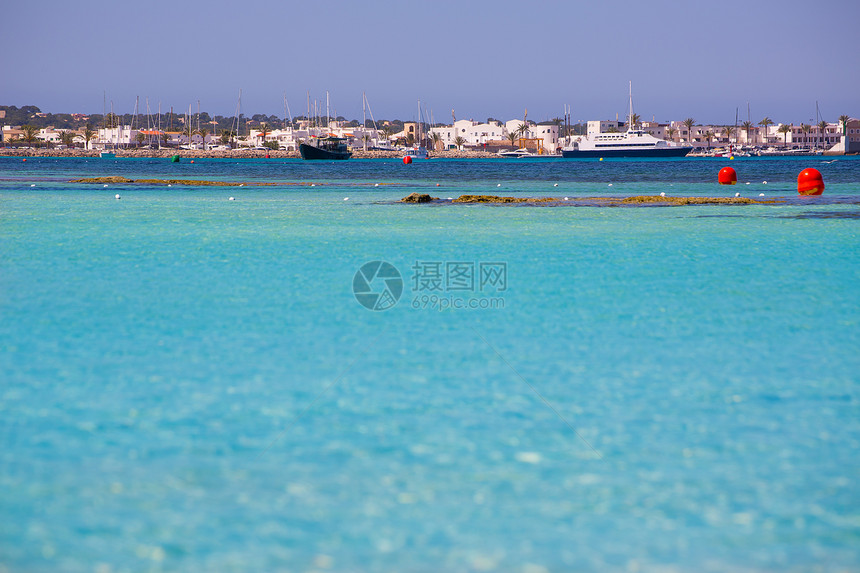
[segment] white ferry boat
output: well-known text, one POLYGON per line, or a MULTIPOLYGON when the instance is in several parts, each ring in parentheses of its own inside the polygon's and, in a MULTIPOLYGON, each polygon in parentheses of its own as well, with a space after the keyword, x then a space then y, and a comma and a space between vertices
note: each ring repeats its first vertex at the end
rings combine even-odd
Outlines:
POLYGON ((572 144, 562 149, 562 157, 567 158, 616 157, 684 157, 693 150, 692 146, 671 142, 657 138, 642 129, 636 129, 633 125, 632 82, 631 81, 628 121, 628 130, 624 133, 599 133, 588 136, 583 136, 572 142, 572 144))

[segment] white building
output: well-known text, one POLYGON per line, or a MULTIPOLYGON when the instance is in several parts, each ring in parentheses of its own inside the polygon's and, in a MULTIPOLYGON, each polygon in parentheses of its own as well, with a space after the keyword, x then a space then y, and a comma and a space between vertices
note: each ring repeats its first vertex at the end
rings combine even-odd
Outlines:
MULTIPOLYGON (((482 148, 488 145, 498 146, 506 144, 510 147, 509 134, 520 133, 520 128, 525 122, 521 119, 513 119, 508 121, 503 125, 497 121, 482 123, 464 119, 456 121, 450 126, 432 127, 430 132, 439 134, 441 143, 445 148, 450 149, 456 147, 457 137, 462 137, 465 146, 476 148, 482 148)), ((559 127, 554 124, 537 124, 528 123, 528 129, 520 137, 529 140, 539 140, 537 146, 547 152, 554 152, 558 146, 559 127)))

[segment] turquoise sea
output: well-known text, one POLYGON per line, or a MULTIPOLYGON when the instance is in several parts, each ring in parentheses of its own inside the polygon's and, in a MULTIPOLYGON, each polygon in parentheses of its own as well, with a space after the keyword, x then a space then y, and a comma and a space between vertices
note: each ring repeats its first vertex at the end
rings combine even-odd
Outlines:
POLYGON ((857 571, 860 559, 860 159, 847 157, 716 160, 433 160, 405 165, 398 161, 189 160, 0 158, 0 572, 277 571, 387 572, 732 571, 857 571), (444 198, 470 193, 569 198, 650 194, 783 198, 774 205, 654 207, 396 204, 413 190, 444 198), (105 176, 277 183, 272 186, 221 187, 69 183, 72 178, 105 176), (827 187, 822 198, 798 198, 795 177, 807 166, 821 170, 827 187), (717 171, 728 164, 739 172, 737 186, 717 186, 717 171))

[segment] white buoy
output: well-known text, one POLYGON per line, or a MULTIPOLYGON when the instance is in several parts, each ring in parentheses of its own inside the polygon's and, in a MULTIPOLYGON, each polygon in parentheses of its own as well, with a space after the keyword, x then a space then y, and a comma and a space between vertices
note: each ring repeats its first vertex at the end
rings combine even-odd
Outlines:
POLYGON ((240 184, 239 187, 243 187, 244 185, 245 184, 240 184))
POLYGON ((666 196, 665 192, 661 192, 660 195, 661 197, 665 197, 666 196))
POLYGON ((172 184, 168 184, 168 187, 172 187, 172 184))
POLYGON ((498 185, 497 183, 497 187, 501 187, 501 186, 500 182, 498 185))
POLYGON ((34 184, 29 185, 32 187, 33 187, 37 186, 34 184))
POLYGON ((610 187, 614 185, 611 183, 608 184, 609 188, 610 187))
POLYGON ((235 200, 234 197, 230 196, 232 197, 229 197, 229 201, 233 201, 235 200))
POLYGON ((759 196, 760 197, 764 197, 765 195, 764 193, 760 193, 759 196))
POLYGON ((556 183, 552 186, 557 187, 558 187, 558 184, 556 183))
POLYGON ((564 197, 564 201, 568 201, 569 199, 568 197, 564 197))
POLYGON ((740 193, 739 192, 735 194, 735 197, 740 197, 740 193))
POLYGON ((115 197, 115 199, 119 200, 120 198, 121 200, 121 196, 118 194, 116 194, 115 197))
POLYGON ((380 185, 377 183, 373 186, 377 187, 380 185))
POLYGON ((104 184, 103 187, 106 188, 108 187, 108 184, 104 184))
POLYGON ((315 183, 314 185, 312 182, 311 187, 315 187, 315 183))
POLYGON ((749 185, 750 185, 750 182, 747 182, 744 184, 749 185))
POLYGON ((349 199, 350 198, 346 197, 345 196, 344 201, 348 201, 349 199))
POLYGON ((767 184, 767 181, 762 181, 762 184, 767 184))

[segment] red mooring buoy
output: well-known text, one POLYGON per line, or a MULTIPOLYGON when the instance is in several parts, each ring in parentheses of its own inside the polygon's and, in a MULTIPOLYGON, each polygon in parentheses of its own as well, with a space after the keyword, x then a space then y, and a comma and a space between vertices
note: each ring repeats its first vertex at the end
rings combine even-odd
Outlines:
POLYGON ((718 176, 718 180, 719 184, 724 185, 732 185, 736 184, 737 180, 737 176, 736 172, 733 168, 729 167, 724 167, 719 171, 718 176))
POLYGON ((821 195, 823 192, 825 187, 821 173, 816 168, 808 168, 799 173, 797 180, 798 192, 801 195, 808 196, 821 195))
POLYGON ((407 165, 411 164, 412 162, 412 157, 410 156, 405 156, 403 159, 403 163, 407 165))

